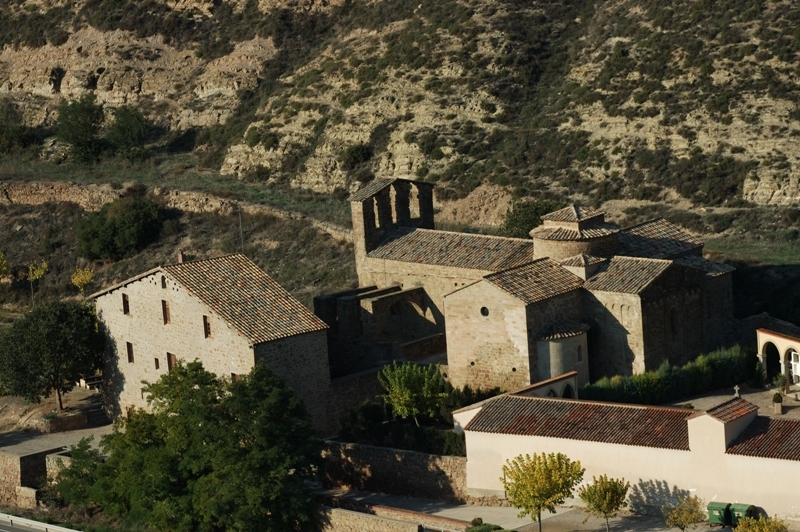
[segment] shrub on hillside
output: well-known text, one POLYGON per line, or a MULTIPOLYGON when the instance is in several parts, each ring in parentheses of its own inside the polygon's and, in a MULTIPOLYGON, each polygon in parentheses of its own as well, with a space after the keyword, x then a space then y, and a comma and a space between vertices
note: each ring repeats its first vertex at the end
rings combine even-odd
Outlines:
POLYGON ((78 224, 77 233, 77 251, 80 256, 93 260, 118 260, 138 252, 159 238, 163 222, 162 212, 158 205, 149 199, 137 197, 119 199, 104 206, 99 212, 91 213, 78 224))
POLYGON ((372 158, 373 154, 373 150, 372 146, 363 143, 350 146, 345 149, 342 154, 342 160, 344 168, 348 170, 353 169, 359 165, 366 162, 372 158))
POLYGON ((102 151, 102 142, 98 135, 104 118, 102 105, 96 103, 95 94, 86 94, 77 100, 69 101, 62 101, 58 108, 57 133, 58 139, 70 145, 70 156, 77 161, 87 163, 96 161, 102 151))
POLYGON ((23 117, 19 107, 9 99, 4 98, 0 100, 0 155, 15 152, 26 146, 29 142, 29 134, 22 121, 23 117))
POLYGON ((582 388, 579 395, 582 399, 653 405, 673 402, 689 396, 699 395, 713 390, 732 386, 756 377, 757 361, 755 354, 736 345, 730 348, 725 348, 703 355, 681 367, 671 366, 666 360, 657 370, 631 376, 624 376, 605 377, 582 388))
POLYGON ((147 137, 149 125, 143 114, 135 107, 124 105, 114 110, 114 117, 109 127, 106 138, 117 152, 130 161, 144 157, 144 148, 147 137))

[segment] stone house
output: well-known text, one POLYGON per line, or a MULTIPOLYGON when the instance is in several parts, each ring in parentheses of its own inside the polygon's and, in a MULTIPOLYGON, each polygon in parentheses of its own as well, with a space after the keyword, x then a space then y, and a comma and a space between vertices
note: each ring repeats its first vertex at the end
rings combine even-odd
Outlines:
MULTIPOLYGON (((661 218, 624 228, 605 221, 603 212, 573 205, 542 217, 543 224, 531 231, 531 240, 434 230, 433 184, 400 179, 375 179, 350 197, 359 290, 319 297, 314 309, 331 328, 332 342, 342 352, 358 344, 356 360, 386 361, 403 351, 397 347, 413 345, 419 356, 446 351, 449 377, 455 386, 497 386, 512 389, 575 370, 581 384, 605 375, 638 373, 658 367, 664 361, 679 365, 699 354, 729 343, 733 318, 731 267, 702 258, 703 242, 661 218), (384 343, 377 356, 369 351, 384 343)), ((331 360, 354 356, 337 353, 331 360)))
POLYGON ((473 496, 505 496, 501 481, 503 464, 521 454, 560 452, 581 463, 585 470, 584 481, 603 474, 630 480, 629 503, 634 511, 658 510, 662 504, 694 494, 707 501, 753 504, 781 517, 800 518, 800 504, 795 492, 775 480, 800 474, 800 421, 759 416, 757 406, 736 397, 707 411, 527 396, 514 392, 482 402, 454 413, 454 427, 466 433, 467 465, 467 492, 473 496))
POLYGON ((118 415, 130 409, 148 407, 142 389, 142 381, 153 382, 175 365, 178 360, 200 360, 206 369, 220 376, 233 379, 249 371, 255 363, 263 361, 303 398, 317 428, 323 430, 330 426, 328 410, 331 384, 327 350, 326 325, 244 255, 236 254, 211 259, 177 263, 152 269, 92 295, 95 302, 99 321, 108 339, 104 367, 104 389, 112 415, 118 415))

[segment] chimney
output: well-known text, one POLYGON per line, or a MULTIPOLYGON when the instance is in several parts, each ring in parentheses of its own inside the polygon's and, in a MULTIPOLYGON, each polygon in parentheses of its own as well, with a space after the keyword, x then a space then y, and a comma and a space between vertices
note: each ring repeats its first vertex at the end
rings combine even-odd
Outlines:
POLYGON ((180 265, 181 264, 184 262, 184 255, 182 250, 179 250, 177 256, 177 261, 180 265))

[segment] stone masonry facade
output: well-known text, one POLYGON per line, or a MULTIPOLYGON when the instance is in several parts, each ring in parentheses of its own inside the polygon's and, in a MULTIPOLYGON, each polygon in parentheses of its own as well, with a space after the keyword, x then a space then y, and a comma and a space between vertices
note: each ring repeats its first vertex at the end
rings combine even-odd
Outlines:
MULTIPOLYGON (((682 364, 701 353, 732 343, 732 268, 703 258, 703 242, 661 218, 624 228, 605 222, 603 212, 573 205, 542 217, 543 224, 531 231, 531 240, 435 231, 431 184, 401 179, 376 179, 351 196, 355 258, 361 288, 376 294, 392 293, 392 304, 339 306, 350 311, 336 315, 332 301, 325 303, 325 320, 333 331, 348 331, 344 342, 361 342, 359 354, 368 351, 364 344, 410 341, 419 336, 410 331, 428 330, 446 334, 447 374, 454 386, 517 388, 557 376, 559 372, 577 371, 580 385, 607 375, 631 375, 657 368, 661 363, 682 364), (415 326, 404 317, 403 327, 395 328, 391 338, 365 325, 400 320, 395 300, 405 300, 425 326, 415 326), (408 330, 408 338, 397 338, 396 329, 408 330)), ((341 299, 353 298, 353 290, 341 299)))
MULTIPOLYGON (((324 326, 316 330, 257 343, 243 335, 241 331, 163 269, 157 269, 95 295, 98 318, 108 339, 104 366, 105 392, 113 415, 119 415, 132 408, 147 408, 147 400, 142 390, 143 382, 154 382, 167 372, 175 361, 201 361, 206 369, 221 377, 230 379, 249 372, 256 362, 262 360, 306 401, 316 428, 328 431, 333 423, 328 419, 327 408, 330 398, 330 379, 324 326)), ((267 322, 271 319, 267 313, 262 319, 267 322)))

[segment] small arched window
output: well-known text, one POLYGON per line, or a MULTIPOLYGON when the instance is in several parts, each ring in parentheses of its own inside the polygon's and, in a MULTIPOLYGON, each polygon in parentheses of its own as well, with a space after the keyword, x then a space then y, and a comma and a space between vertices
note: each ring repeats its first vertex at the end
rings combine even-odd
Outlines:
POLYGON ((489 315, 489 311, 487 307, 481 307, 480 311, 481 315, 485 317, 489 315))
POLYGON ((161 278, 161 285, 162 289, 166 289, 167 288, 167 284, 165 276, 162 275, 161 278))

